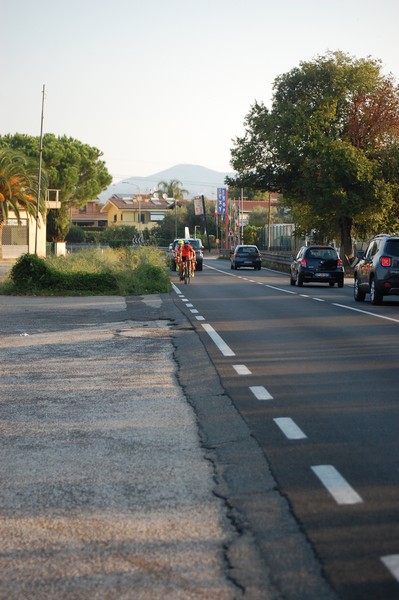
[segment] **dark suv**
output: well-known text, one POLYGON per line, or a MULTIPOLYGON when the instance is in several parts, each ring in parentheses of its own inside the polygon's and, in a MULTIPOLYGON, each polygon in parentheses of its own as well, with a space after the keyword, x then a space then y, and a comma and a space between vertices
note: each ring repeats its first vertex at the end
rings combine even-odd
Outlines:
POLYGON ((355 267, 354 274, 354 297, 356 301, 364 301, 366 294, 370 293, 370 300, 372 304, 377 305, 381 303, 384 296, 391 295, 399 295, 399 237, 383 234, 375 237, 371 240, 365 253, 358 251, 357 256, 360 260, 355 267))
POLYGON ((203 253, 204 247, 201 240, 197 238, 191 238, 187 240, 182 238, 178 238, 173 241, 169 248, 170 258, 170 268, 172 271, 176 271, 175 250, 178 244, 179 240, 188 241, 191 246, 192 246, 196 253, 196 262, 195 271, 203 271, 203 253))
POLYGON ((305 283, 311 282, 328 283, 332 288, 336 282, 341 289, 344 284, 344 270, 342 262, 335 248, 331 246, 326 246, 316 245, 314 246, 305 246, 300 249, 296 257, 292 262, 290 266, 290 284, 300 287, 305 283))

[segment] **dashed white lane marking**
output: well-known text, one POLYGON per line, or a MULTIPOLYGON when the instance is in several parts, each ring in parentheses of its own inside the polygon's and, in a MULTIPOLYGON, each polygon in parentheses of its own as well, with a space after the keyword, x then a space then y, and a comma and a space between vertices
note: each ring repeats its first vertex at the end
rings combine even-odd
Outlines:
POLYGON ((195 317, 197 318, 196 319, 200 321, 204 321, 205 319, 205 317, 199 315, 195 317))
POLYGON ((381 560, 383 563, 388 569, 397 581, 399 582, 399 554, 395 554, 397 555, 389 555, 381 557, 381 560))
POLYGON ((235 356, 235 353, 231 349, 224 341, 221 337, 214 329, 211 325, 204 323, 206 324, 202 324, 204 329, 208 334, 222 353, 225 356, 235 356))
POLYGON ((307 438, 306 434, 301 430, 291 418, 285 417, 278 418, 273 419, 277 425, 284 434, 288 439, 303 439, 307 438))
POLYGON ((364 502, 360 496, 340 474, 333 465, 318 465, 310 467, 312 470, 333 497, 338 504, 354 504, 364 502))
POLYGON ((272 396, 265 387, 261 386, 252 386, 249 388, 254 395, 257 399, 258 400, 272 400, 273 398, 272 396))
POLYGON ((190 308, 191 307, 192 309, 193 305, 192 303, 187 303, 186 306, 190 308))
POLYGON ((251 374, 251 371, 245 366, 247 365, 233 365, 233 367, 237 373, 237 374, 242 375, 247 375, 251 374))
MULTIPOLYGON (((191 310, 190 308, 190 312, 193 314, 198 314, 199 311, 196 309, 192 308, 191 310)), ((187 306, 189 306, 188 304, 187 306)))
POLYGON ((274 290, 290 294, 297 295, 299 294, 295 291, 290 290, 277 287, 269 284, 265 284, 265 288, 266 287, 270 289, 274 289, 274 290))
POLYGON ((324 299, 316 298, 318 297, 313 297, 312 299, 319 302, 325 302, 325 301, 324 299))

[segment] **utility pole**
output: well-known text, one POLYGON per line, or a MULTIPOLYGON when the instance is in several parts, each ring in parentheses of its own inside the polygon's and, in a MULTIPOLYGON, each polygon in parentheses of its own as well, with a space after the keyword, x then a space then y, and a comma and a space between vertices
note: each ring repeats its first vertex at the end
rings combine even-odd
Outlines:
POLYGON ((41 183, 42 162, 43 144, 43 133, 44 111, 45 87, 43 83, 42 96, 41 121, 40 133, 39 152, 39 158, 38 181, 37 197, 36 210, 36 220, 35 243, 35 253, 37 256, 37 244, 38 230, 38 226, 40 207, 41 183))
POLYGON ((241 232, 240 239, 240 243, 243 244, 244 238, 243 231, 244 227, 243 222, 243 203, 244 195, 243 197, 244 191, 242 187, 241 189, 241 210, 239 211, 240 213, 240 226, 241 232))
POLYGON ((268 233, 267 250, 270 251, 271 245, 271 194, 269 190, 268 195, 268 233))

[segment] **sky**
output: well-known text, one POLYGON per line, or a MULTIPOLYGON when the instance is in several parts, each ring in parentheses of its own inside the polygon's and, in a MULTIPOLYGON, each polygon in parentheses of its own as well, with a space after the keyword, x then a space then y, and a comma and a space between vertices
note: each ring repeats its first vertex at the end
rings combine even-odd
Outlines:
POLYGON ((223 172, 231 172, 230 153, 235 138, 243 134, 245 117, 256 100, 271 106, 274 79, 304 62, 338 49, 356 58, 370 57, 381 60, 383 72, 399 80, 399 50, 397 35, 399 4, 396 0, 152 0, 4 0, 1 13, 2 47, 1 52, 0 135, 18 133, 40 136, 43 89, 45 85, 43 131, 59 136, 66 135, 99 149, 114 182, 133 176, 146 177, 178 164, 192 164, 223 172))

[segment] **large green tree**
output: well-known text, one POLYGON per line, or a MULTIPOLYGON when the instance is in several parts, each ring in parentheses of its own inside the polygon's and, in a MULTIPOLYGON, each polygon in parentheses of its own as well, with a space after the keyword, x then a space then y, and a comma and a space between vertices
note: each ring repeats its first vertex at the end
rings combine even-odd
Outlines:
POLYGON ((351 238, 353 234, 367 235, 381 229, 393 229, 399 225, 399 89, 391 75, 383 76, 380 61, 370 59, 356 59, 341 52, 333 52, 309 62, 305 62, 275 80, 272 106, 269 111, 262 103, 255 102, 246 118, 244 136, 235 138, 231 163, 238 175, 227 183, 282 192, 296 222, 306 231, 316 230, 323 239, 339 238, 344 253, 350 256, 352 249, 351 238))
POLYGON ((0 258, 2 258, 2 231, 11 210, 19 222, 21 218, 21 213, 25 213, 36 218, 38 217, 37 208, 44 217, 45 213, 45 204, 44 200, 47 184, 46 177, 43 171, 41 174, 41 185, 39 191, 39 183, 38 163, 30 159, 24 155, 8 148, 0 149, 0 258))
MULTIPOLYGON (((53 241, 63 241, 69 229, 70 223, 69 209, 71 206, 82 207, 89 200, 94 198, 112 182, 112 178, 101 158, 102 154, 98 149, 66 136, 59 137, 49 133, 44 135, 42 149, 42 162, 48 177, 48 188, 59 190, 59 198, 61 202, 61 209, 49 212, 49 228, 52 232, 53 241)), ((23 153, 28 157, 38 161, 40 138, 21 134, 0 136, 0 147, 7 147, 23 153)))

